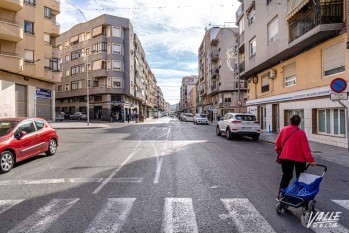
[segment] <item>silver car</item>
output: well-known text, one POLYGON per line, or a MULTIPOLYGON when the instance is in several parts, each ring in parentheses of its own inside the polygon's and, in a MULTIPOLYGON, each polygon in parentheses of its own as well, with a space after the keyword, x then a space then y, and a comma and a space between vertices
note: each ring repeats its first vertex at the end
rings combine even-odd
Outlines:
POLYGON ((194 117, 194 121, 193 119, 194 124, 207 124, 208 126, 209 122, 207 116, 208 115, 202 114, 196 114, 194 117))

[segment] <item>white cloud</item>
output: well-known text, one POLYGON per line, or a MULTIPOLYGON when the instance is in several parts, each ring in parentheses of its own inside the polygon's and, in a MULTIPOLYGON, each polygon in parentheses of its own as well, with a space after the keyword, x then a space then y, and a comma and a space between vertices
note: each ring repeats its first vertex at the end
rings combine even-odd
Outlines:
MULTIPOLYGON (((83 4, 77 0, 69 0, 69 2, 77 6, 84 14, 88 21, 102 14, 109 14, 127 18, 131 20, 135 31, 138 35, 146 52, 147 60, 151 60, 153 63, 149 62, 150 67, 157 78, 160 85, 166 85, 159 80, 166 77, 180 81, 175 83, 180 83, 182 77, 192 74, 197 74, 197 57, 193 55, 197 54, 198 49, 205 33, 205 27, 217 25, 222 25, 226 22, 230 22, 235 21, 235 13, 240 3, 236 0, 170 0, 111 0, 107 1, 99 0, 86 0, 83 4), (171 57, 157 54, 158 48, 164 48, 171 57), (182 62, 175 69, 172 67, 174 63, 178 63, 178 60, 182 55, 184 61, 188 61, 187 63, 182 62), (165 59, 177 58, 177 60, 172 62, 165 59), (192 54, 190 61, 188 59, 188 54, 192 54)), ((65 0, 61 2, 61 14, 58 15, 58 21, 61 25, 62 32, 68 30, 77 23, 81 23, 85 21, 80 12, 65 0)), ((169 90, 164 86, 163 90, 165 98, 172 99, 172 96, 179 96, 179 85, 176 94, 174 90, 169 90)))

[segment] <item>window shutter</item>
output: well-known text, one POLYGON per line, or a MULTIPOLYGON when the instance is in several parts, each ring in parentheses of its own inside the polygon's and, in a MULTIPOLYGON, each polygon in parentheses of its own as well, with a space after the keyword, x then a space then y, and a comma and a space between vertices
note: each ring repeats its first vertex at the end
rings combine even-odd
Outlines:
POLYGON ((78 41, 79 37, 78 35, 76 36, 75 36, 70 39, 70 43, 74 43, 74 42, 78 41))
POLYGON ((99 26, 93 29, 92 37, 93 36, 94 37, 102 34, 102 26, 99 26))
POLYGON ((97 61, 93 61, 93 65, 92 70, 98 70, 102 68, 102 60, 95 60, 97 61))
POLYGON ((330 47, 323 49, 322 53, 323 63, 323 73, 326 71, 331 70, 336 68, 341 67, 345 65, 345 47, 344 42, 340 42, 340 43, 334 45, 330 47))
POLYGON ((296 75, 296 65, 297 64, 293 63, 288 65, 283 68, 284 78, 291 77, 296 75))

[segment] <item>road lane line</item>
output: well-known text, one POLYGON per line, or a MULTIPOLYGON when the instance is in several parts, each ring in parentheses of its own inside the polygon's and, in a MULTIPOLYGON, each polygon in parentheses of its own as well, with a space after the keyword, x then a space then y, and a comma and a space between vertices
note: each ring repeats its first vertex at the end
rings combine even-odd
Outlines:
POLYGON ((347 209, 348 211, 349 209, 349 200, 332 200, 332 201, 341 206, 347 209))
POLYGON ((23 201, 23 199, 18 199, 20 200, 0 200, 0 215, 6 211, 10 209, 23 201))
POLYGON ((75 199, 54 199, 26 219, 21 223, 14 227, 9 233, 20 233, 24 232, 28 233, 33 232, 33 233, 44 232, 49 228, 51 224, 72 207, 79 199, 79 198, 75 199))
POLYGON ((165 154, 166 149, 169 136, 170 132, 170 126, 168 129, 166 138, 164 146, 161 154, 161 158, 159 160, 159 156, 156 148, 154 144, 152 143, 156 156, 157 160, 157 164, 155 177, 153 182, 154 184, 158 184, 159 183, 159 179, 161 171, 162 164, 163 162, 163 158, 165 154))
POLYGON ((165 198, 165 202, 163 218, 162 232, 167 233, 175 233, 179 232, 194 233, 198 233, 198 228, 195 214, 192 203, 192 199, 188 198, 165 198))
POLYGON ((138 148, 141 142, 141 140, 139 140, 135 148, 134 149, 125 161, 116 169, 103 181, 101 185, 100 185, 94 190, 92 194, 98 194, 103 187, 116 175, 129 160, 137 153, 139 149, 138 148))
POLYGON ((228 211, 230 216, 235 224, 235 225, 239 232, 262 233, 268 233, 266 232, 274 233, 275 231, 271 226, 257 210, 249 200, 245 198, 235 198, 233 199, 221 199, 225 207, 228 211))
POLYGON ((94 219, 89 225, 87 229, 84 231, 85 233, 120 232, 127 218, 130 213, 136 198, 109 198, 106 204, 103 206, 101 210, 94 219))

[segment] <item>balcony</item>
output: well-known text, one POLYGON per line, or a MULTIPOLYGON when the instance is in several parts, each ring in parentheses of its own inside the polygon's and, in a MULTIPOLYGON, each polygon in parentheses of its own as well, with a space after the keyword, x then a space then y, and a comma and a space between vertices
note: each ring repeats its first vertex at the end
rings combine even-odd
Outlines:
POLYGON ((212 69, 211 70, 211 77, 214 77, 219 75, 219 69, 218 68, 214 68, 212 69))
POLYGON ((59 14, 61 10, 60 9, 61 5, 60 4, 60 0, 50 0, 51 3, 52 15, 57 15, 59 14))
POLYGON ((218 39, 212 39, 211 41, 211 45, 217 45, 219 41, 218 39))
POLYGON ((12 72, 16 72, 16 73, 23 70, 23 62, 24 62, 23 58, 19 55, 17 54, 4 52, 0 51, 0 70, 6 70, 12 72))
POLYGON ((310 10, 304 13, 299 13, 295 15, 301 18, 289 24, 290 38, 290 43, 300 37, 316 36, 317 38, 313 40, 315 40, 320 37, 322 39, 330 32, 343 29, 343 1, 332 1, 331 3, 321 4, 314 7, 310 10), (320 27, 317 29, 315 28, 320 27))
POLYGON ((244 45, 245 41, 244 34, 244 30, 238 37, 237 39, 239 44, 239 48, 244 45))
POLYGON ((244 4, 243 1, 236 12, 236 22, 238 22, 243 15, 244 11, 244 4))
MULTIPOLYGON (((247 80, 240 80, 240 90, 247 90, 248 86, 248 84, 247 80)), ((239 82, 235 82, 235 89, 239 89, 239 82)))
POLYGON ((217 84, 213 84, 211 87, 211 92, 215 92, 218 91, 218 87, 217 84))
POLYGON ((60 24, 56 22, 53 22, 52 25, 52 31, 51 36, 56 37, 58 37, 60 34, 60 24))
POLYGON ((18 42, 22 40, 23 40, 23 27, 20 23, 13 21, 5 19, 0 18, 0 39, 3 40, 14 42, 18 42))
POLYGON ((239 72, 244 72, 245 70, 245 61, 243 61, 239 63, 239 72))
POLYGON ((217 50, 215 50, 211 52, 211 61, 217 61, 219 58, 219 51, 217 50))
POLYGON ((1 8, 16 12, 22 9, 23 7, 23 0, 0 0, 0 4, 1 8))

